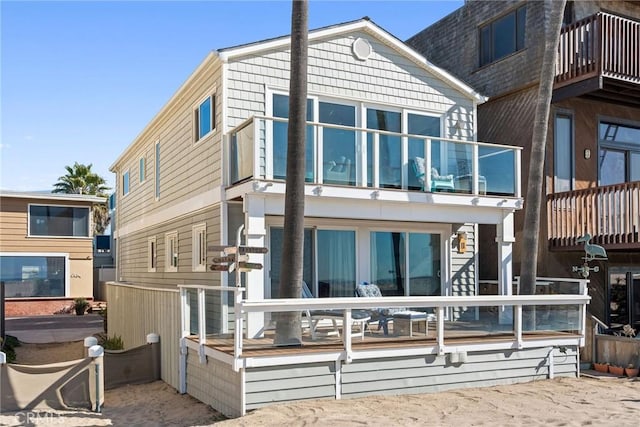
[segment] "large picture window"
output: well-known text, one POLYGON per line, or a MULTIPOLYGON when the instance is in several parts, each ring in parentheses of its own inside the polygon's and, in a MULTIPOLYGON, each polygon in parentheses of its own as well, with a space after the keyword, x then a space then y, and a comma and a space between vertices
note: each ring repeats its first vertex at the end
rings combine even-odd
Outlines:
POLYGON ((64 297, 66 285, 66 268, 67 260, 65 256, 29 255, 1 255, 0 260, 0 281, 4 281, 5 291, 5 297, 10 298, 41 297, 64 297))
POLYGON ((54 206, 42 205, 29 205, 29 236, 36 236, 67 237, 89 237, 90 208, 86 207, 54 206))
POLYGON ((524 48, 525 42, 526 7, 522 6, 517 9, 481 27, 479 31, 480 35, 480 67, 498 60, 508 55, 524 48))

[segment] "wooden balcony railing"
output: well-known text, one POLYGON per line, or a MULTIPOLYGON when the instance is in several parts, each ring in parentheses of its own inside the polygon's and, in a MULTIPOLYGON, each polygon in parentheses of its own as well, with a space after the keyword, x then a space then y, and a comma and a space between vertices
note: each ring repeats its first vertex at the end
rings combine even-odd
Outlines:
POLYGON ((555 79, 557 87, 600 75, 633 83, 640 83, 640 22, 607 13, 598 13, 566 26, 561 31, 559 47, 559 54, 555 79))
POLYGON ((586 233, 592 234, 592 243, 596 243, 609 248, 640 248, 640 181, 552 194, 547 196, 548 239, 551 248, 566 248, 579 245, 575 240, 586 233))

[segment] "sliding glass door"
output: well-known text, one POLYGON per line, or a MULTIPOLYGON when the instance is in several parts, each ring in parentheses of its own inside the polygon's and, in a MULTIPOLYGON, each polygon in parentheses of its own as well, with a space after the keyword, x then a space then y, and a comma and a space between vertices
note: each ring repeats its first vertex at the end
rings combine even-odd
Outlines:
POLYGON ((371 275, 370 282, 377 284, 384 296, 401 296, 410 295, 421 296, 442 295, 442 290, 440 269, 441 257, 441 239, 439 234, 375 231, 370 233, 371 253, 371 275))
MULTIPOLYGON (((303 279, 315 297, 349 297, 354 296, 356 277, 355 231, 349 230, 331 230, 306 228, 304 234, 303 279)), ((270 232, 271 298, 279 298, 279 288, 282 257, 283 229, 279 227, 271 227, 270 232)))

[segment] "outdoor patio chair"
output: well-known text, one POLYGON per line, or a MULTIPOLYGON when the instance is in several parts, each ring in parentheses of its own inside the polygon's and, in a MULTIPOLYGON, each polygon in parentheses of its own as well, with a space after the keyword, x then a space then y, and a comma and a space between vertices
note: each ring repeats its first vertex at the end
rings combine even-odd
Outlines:
MULTIPOLYGON (((378 323, 378 330, 382 329, 385 336, 389 334, 388 327, 388 323, 393 320, 394 313, 407 310, 404 308, 374 308, 369 311, 371 319, 368 323, 378 323)), ((383 296, 378 286, 372 283, 362 282, 356 286, 355 293, 357 297, 381 297, 383 296)))
MULTIPOLYGON (((333 332, 338 336, 340 335, 339 329, 338 320, 343 320, 344 316, 343 311, 339 310, 306 310, 305 314, 308 320, 310 332, 311 330, 312 340, 316 340, 318 331, 317 331, 319 324, 322 320, 330 320, 332 325, 333 332)), ((365 310, 352 310, 351 315, 352 321, 352 325, 357 327, 362 341, 364 338, 364 333, 367 322, 372 318, 369 312, 365 310)), ((302 298, 315 298, 307 285, 303 280, 302 287, 302 298)))

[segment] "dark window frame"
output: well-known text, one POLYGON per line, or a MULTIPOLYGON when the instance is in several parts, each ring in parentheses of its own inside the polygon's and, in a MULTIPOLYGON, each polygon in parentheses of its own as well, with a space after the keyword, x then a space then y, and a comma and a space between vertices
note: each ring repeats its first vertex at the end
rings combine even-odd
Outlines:
POLYGON ((29 204, 28 209, 28 237, 35 237, 58 238, 91 238, 91 208, 86 206, 52 205, 42 204, 29 204), (73 221, 81 218, 86 216, 86 223, 82 229, 87 233, 75 234, 73 221), (34 208, 46 208, 47 212, 46 220, 46 224, 38 224, 33 221, 43 218, 43 215, 38 215, 31 210, 34 208), (56 209, 61 210, 67 210, 71 209, 72 217, 56 215, 52 216, 51 211, 56 209), (65 233, 57 232, 61 227, 66 228, 69 224, 65 223, 65 218, 71 218, 71 234, 65 233), (58 224, 56 229, 56 224, 50 224, 50 218, 58 219, 58 224), (86 214, 76 216, 76 211, 86 210, 86 214), (52 235, 51 231, 55 232, 52 235))
POLYGON ((506 13, 479 27, 478 32, 479 58, 479 66, 482 67, 495 62, 519 51, 524 50, 526 37, 526 5, 523 5, 506 13), (513 34, 511 34, 514 48, 508 52, 497 56, 495 43, 496 37, 495 31, 498 24, 502 23, 506 18, 513 19, 513 34))

